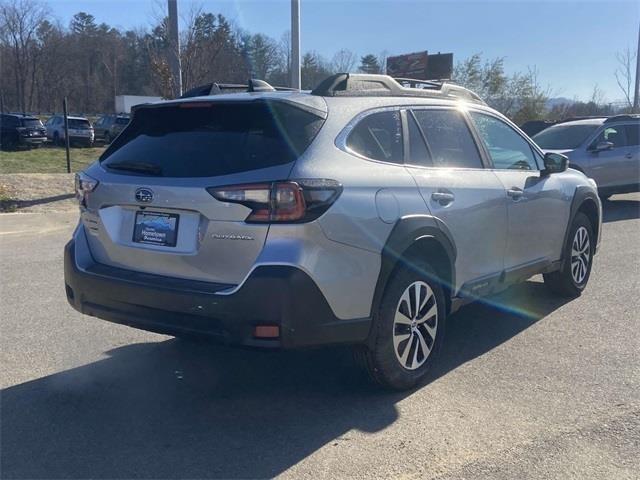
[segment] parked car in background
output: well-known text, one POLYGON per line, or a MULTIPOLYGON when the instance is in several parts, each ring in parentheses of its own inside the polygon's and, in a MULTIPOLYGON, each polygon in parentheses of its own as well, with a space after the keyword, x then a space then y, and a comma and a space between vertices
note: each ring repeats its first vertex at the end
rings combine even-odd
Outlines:
POLYGON ((580 171, 596 181, 601 198, 606 199, 614 194, 640 191, 640 115, 620 115, 616 116, 565 121, 550 127, 533 136, 533 140, 546 152, 561 153, 569 157, 570 167, 580 171))
POLYGON ((117 137, 124 128, 128 124, 130 119, 128 115, 124 114, 120 114, 116 115, 105 115, 98 119, 94 124, 95 140, 102 140, 105 144, 109 144, 116 137, 117 137))
MULTIPOLYGON (((88 147, 92 146, 95 138, 93 127, 87 118, 74 116, 68 116, 68 124, 70 145, 80 145, 88 147)), ((57 145, 63 144, 65 138, 64 119, 63 115, 54 115, 47 120, 45 124, 47 134, 47 138, 57 145)))
POLYGON ((76 195, 80 205, 80 222, 65 250, 65 284, 68 303, 84 314, 156 332, 189 336, 197 334, 235 344, 272 348, 298 348, 341 343, 355 345, 356 354, 376 382, 395 389, 411 388, 428 372, 442 344, 448 315, 464 304, 540 273, 553 293, 578 297, 586 287, 601 231, 601 206, 594 181, 567 167, 567 157, 554 153, 545 154, 508 120, 467 89, 449 84, 424 83, 425 88, 407 88, 385 75, 336 74, 310 92, 277 92, 262 81, 258 93, 252 80, 245 93, 198 96, 137 107, 129 125, 94 164, 76 176, 76 195))
POLYGON ((0 145, 4 150, 14 149, 20 147, 37 147, 45 143, 47 139, 46 134, 46 130, 39 118, 31 116, 16 114, 2 114, 0 121, 0 145))
POLYGON ((519 128, 529 136, 532 137, 538 133, 551 126, 557 122, 550 120, 531 120, 524 123, 519 128))

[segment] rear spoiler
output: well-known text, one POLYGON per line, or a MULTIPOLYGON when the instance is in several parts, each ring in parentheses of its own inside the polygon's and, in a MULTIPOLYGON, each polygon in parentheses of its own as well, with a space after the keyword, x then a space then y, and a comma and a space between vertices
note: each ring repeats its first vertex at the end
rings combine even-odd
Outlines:
POLYGON ((272 86, 265 81, 257 79, 249 79, 248 84, 234 84, 216 83, 214 82, 195 87, 182 94, 179 98, 183 99, 202 96, 217 95, 225 93, 252 92, 294 91, 299 91, 296 89, 285 87, 272 86))

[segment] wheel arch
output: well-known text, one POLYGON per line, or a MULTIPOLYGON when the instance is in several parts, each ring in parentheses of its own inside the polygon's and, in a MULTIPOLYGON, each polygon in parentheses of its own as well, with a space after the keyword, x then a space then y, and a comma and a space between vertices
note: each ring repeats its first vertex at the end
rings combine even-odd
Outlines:
POLYGON ((595 200, 591 198, 587 197, 580 204, 578 208, 576 213, 584 213, 589 219, 594 231, 594 238, 597 246, 599 235, 600 223, 598 206, 595 200))
POLYGON ((594 231, 594 236, 595 248, 597 249, 599 243, 601 231, 601 211, 599 204, 598 194, 592 188, 585 186, 578 186, 575 191, 574 197, 571 205, 571 209, 568 223, 566 229, 563 246, 567 244, 570 229, 575 217, 579 213, 584 213, 589 219, 594 231))
POLYGON ((445 297, 447 304, 447 311, 450 311, 452 294, 455 289, 455 263, 457 252, 450 233, 443 222, 435 217, 427 215, 414 215, 405 217, 397 221, 388 238, 382 250, 382 256, 381 267, 373 298, 372 317, 378 309, 387 284, 393 273, 400 266, 407 266, 419 269, 421 263, 428 263, 436 272, 437 277, 445 292, 445 297))

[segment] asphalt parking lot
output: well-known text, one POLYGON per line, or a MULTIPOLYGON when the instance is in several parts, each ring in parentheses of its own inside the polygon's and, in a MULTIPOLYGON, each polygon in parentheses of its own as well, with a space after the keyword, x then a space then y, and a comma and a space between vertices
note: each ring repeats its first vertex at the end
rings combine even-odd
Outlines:
POLYGON ((240 350, 178 340, 107 323, 78 314, 66 305, 62 276, 62 248, 74 226, 76 214, 10 214, 0 216, 1 301, 1 478, 246 478, 281 476, 293 478, 395 477, 408 478, 638 478, 640 458, 640 194, 618 196, 606 204, 602 246, 586 293, 572 302, 552 297, 537 277, 483 303, 467 306, 451 318, 440 365, 420 389, 402 394, 381 392, 370 386, 345 349, 284 352, 240 350))

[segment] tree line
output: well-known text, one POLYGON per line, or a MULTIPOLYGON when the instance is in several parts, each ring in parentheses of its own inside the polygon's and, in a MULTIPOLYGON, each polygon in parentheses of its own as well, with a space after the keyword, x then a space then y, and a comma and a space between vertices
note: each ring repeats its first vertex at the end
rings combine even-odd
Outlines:
MULTIPOLYGON (((145 95, 172 98, 177 94, 167 58, 171 44, 168 38, 168 18, 157 18, 152 27, 124 30, 97 21, 90 13, 80 12, 74 15, 68 25, 63 25, 55 20, 48 5, 38 0, 0 0, 0 99, 3 111, 34 112, 60 112, 63 97, 68 97, 71 111, 88 113, 113 112, 115 95, 145 95)), ((290 77, 290 37, 287 32, 278 40, 260 33, 251 33, 238 28, 222 15, 196 8, 189 12, 182 25, 180 55, 184 90, 213 81, 221 83, 245 83, 248 78, 261 78, 274 85, 288 86, 290 77)), ((506 73, 503 58, 484 60, 480 53, 457 63, 454 70, 454 81, 477 92, 487 103, 519 123, 530 119, 570 114, 577 102, 549 111, 547 104, 552 90, 539 84, 537 69, 531 68, 525 72, 506 73)), ((301 61, 302 89, 311 89, 330 74, 340 72, 385 73, 386 51, 378 55, 371 53, 359 56, 347 49, 341 49, 329 59, 314 51, 304 52, 301 61)), ((595 90, 591 102, 583 102, 581 109, 589 114, 598 114, 605 107, 595 90)))

